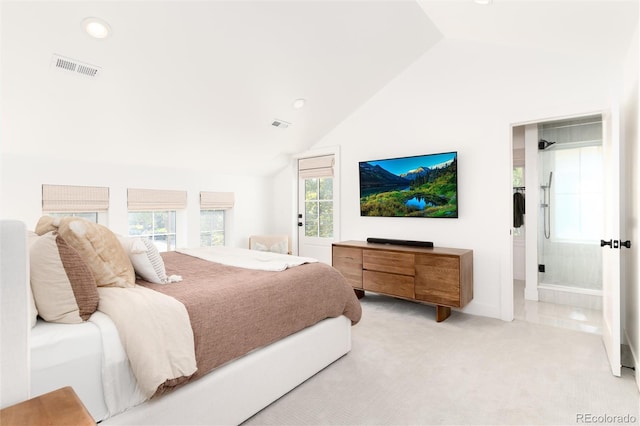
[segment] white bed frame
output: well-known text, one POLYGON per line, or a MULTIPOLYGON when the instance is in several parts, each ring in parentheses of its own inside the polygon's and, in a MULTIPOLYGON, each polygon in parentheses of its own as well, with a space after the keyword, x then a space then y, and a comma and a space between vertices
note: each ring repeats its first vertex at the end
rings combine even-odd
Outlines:
MULTIPOLYGON (((263 348, 254 351, 213 371, 201 378, 161 397, 153 399, 103 421, 102 424, 113 425, 239 424, 303 382, 351 350, 351 322, 347 317, 341 316, 337 318, 328 319, 263 348)), ((0 406, 4 407, 37 395, 29 395, 30 376, 29 337, 31 328, 28 312, 28 259, 26 247, 26 233, 24 224, 16 221, 0 221, 0 311, 2 324, 0 370, 0 406)), ((83 399, 81 391, 78 396, 83 399)))

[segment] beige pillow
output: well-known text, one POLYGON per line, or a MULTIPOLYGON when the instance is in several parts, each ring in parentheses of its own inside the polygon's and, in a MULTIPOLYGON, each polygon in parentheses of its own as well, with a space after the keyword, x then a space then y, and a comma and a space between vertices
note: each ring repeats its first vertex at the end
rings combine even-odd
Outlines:
POLYGON ((77 250, 92 272, 97 286, 126 287, 135 287, 135 276, 133 266, 115 234, 107 228, 103 226, 78 217, 64 217, 59 219, 58 232, 70 246, 77 250))
POLYGON ((57 230, 58 225, 56 218, 49 216, 44 215, 40 218, 36 226, 35 231, 36 234, 41 236, 49 232, 57 230))
POLYGON ((41 317, 47 321, 63 323, 80 323, 87 320, 97 308, 99 299, 97 288, 92 273, 82 258, 75 249, 68 245, 60 235, 50 232, 37 239, 30 247, 30 272, 31 286, 38 312, 41 317))

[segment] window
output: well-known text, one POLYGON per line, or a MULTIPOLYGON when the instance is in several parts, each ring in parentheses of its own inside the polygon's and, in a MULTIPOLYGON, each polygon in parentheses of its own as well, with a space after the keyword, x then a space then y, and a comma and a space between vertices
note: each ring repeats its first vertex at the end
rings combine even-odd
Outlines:
POLYGON ((70 216, 83 218, 95 223, 102 223, 106 222, 106 216, 109 205, 109 188, 105 187, 76 186, 64 185, 54 185, 42 184, 42 212, 53 217, 61 217, 70 216))
POLYGON ((305 194, 305 236, 310 237, 333 238, 333 177, 322 177, 320 178, 307 178, 304 180, 305 194))
POLYGON ((221 246, 225 244, 225 210, 200 210, 200 247, 221 246))
POLYGON ((523 187, 525 186, 524 169, 524 167, 520 166, 514 166, 513 168, 512 179, 513 186, 514 188, 523 187))
MULTIPOLYGON (((524 166, 514 166, 512 176, 512 183, 514 191, 520 191, 524 194, 525 181, 524 172, 524 166)), ((524 225, 517 228, 513 228, 513 237, 524 237, 524 225)))
POLYGON ((176 211, 145 211, 141 212, 129 212, 128 217, 128 236, 145 237, 153 241, 159 251, 163 252, 168 251, 175 250, 176 246, 176 211))
POLYGON ((67 216, 76 217, 80 217, 85 219, 91 222, 99 223, 99 216, 98 212, 49 212, 48 215, 52 217, 63 217, 67 216))
POLYGON ((225 245, 225 225, 226 211, 233 208, 235 201, 235 196, 233 192, 200 192, 200 247, 221 246, 225 245))
POLYGON ((128 235, 133 236, 150 238, 161 252, 175 250, 177 237, 176 230, 176 210, 185 209, 187 204, 187 191, 164 190, 130 189, 128 191, 128 235))
POLYGON ((554 172, 552 184, 552 191, 553 197, 551 207, 552 214, 554 219, 552 224, 554 239, 578 242, 587 242, 598 241, 602 233, 603 219, 603 203, 602 146, 587 146, 578 148, 558 150, 554 151, 554 172))

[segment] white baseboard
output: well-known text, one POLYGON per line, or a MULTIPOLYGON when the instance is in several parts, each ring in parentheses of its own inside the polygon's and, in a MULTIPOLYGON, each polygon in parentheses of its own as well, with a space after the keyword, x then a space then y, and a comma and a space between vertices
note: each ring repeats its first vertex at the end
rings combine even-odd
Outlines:
MULTIPOLYGON (((636 384, 638 388, 638 391, 640 391, 640 375, 639 371, 640 363, 639 348, 635 348, 630 343, 629 346, 631 352, 633 363, 632 367, 635 369, 635 378, 636 384)), ((626 329, 624 329, 624 333, 626 342, 632 342, 632 340, 630 339, 626 329)))
POLYGON ((525 300, 539 301, 539 296, 537 287, 525 287, 524 296, 525 300))
POLYGON ((498 319, 501 319, 500 306, 492 305, 472 300, 469 304, 460 310, 462 312, 466 314, 481 316, 498 319))

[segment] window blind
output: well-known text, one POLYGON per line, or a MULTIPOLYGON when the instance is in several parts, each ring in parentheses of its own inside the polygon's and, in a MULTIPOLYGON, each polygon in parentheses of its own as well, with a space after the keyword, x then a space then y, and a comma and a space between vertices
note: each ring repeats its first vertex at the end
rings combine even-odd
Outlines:
POLYGON ((128 211, 174 210, 185 209, 187 205, 187 192, 178 190, 164 190, 142 189, 136 189, 128 188, 128 211))
POLYGON ((324 156, 313 157, 305 158, 298 159, 299 179, 325 177, 331 177, 334 173, 333 169, 335 161, 334 159, 334 155, 328 155, 324 156))
POLYGON ((43 212, 51 213, 56 212, 68 212, 72 213, 87 212, 98 212, 107 211, 109 207, 109 187, 103 187, 57 185, 42 184, 42 208, 43 212))
POLYGON ((201 210, 209 210, 226 209, 230 209, 234 207, 235 200, 235 196, 233 192, 200 192, 200 206, 201 210))

